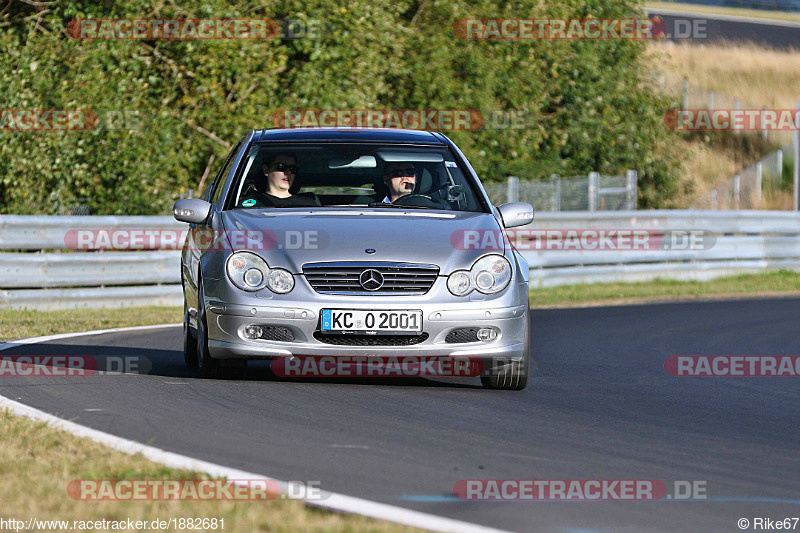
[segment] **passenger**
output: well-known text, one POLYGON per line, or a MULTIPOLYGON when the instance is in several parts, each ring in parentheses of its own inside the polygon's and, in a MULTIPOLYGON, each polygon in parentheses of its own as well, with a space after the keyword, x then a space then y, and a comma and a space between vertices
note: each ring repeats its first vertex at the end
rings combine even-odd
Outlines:
POLYGON ((268 206, 279 207, 304 207, 321 206, 319 199, 314 193, 305 193, 293 196, 290 191, 299 171, 295 157, 290 154, 280 154, 273 157, 261 166, 266 178, 266 191, 259 191, 257 196, 260 201, 268 206))

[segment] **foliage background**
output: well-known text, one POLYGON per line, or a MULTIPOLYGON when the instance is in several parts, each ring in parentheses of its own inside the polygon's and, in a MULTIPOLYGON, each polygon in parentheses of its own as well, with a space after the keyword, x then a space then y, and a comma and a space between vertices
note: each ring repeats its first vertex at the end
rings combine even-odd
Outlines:
POLYGON ((644 43, 630 40, 600 41, 466 41, 454 37, 453 21, 466 17, 641 18, 636 0, 565 0, 555 4, 536 1, 395 0, 391 3, 368 0, 260 0, 230 1, 115 0, 37 2, 11 0, 0 14, 0 109, 86 109, 137 113, 141 123, 139 129, 97 129, 84 132, 36 132, 0 131, 0 213, 55 214, 78 199, 85 199, 93 214, 165 214, 183 191, 196 188, 213 155, 212 174, 216 172, 227 152, 226 143, 234 143, 247 129, 271 127, 270 114, 276 109, 329 108, 430 108, 525 111, 526 128, 447 133, 462 149, 484 181, 503 180, 509 173, 527 179, 584 174, 592 170, 616 175, 631 167, 640 171, 640 207, 666 207, 679 190, 677 142, 662 120, 669 103, 651 89, 644 43), (291 18, 325 24, 316 38, 257 41, 134 41, 78 40, 69 37, 64 28, 73 18, 208 18, 291 18))

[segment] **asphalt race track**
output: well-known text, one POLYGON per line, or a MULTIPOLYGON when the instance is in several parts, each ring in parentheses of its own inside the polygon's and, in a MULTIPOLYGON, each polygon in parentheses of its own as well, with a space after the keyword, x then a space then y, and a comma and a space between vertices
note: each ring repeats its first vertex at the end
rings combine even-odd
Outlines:
POLYGON ((705 14, 681 12, 646 8, 650 17, 657 15, 663 19, 667 38, 677 42, 688 42, 692 44, 700 44, 718 41, 729 41, 737 43, 744 43, 751 42, 779 49, 800 48, 800 23, 796 23, 739 17, 730 17, 705 14), (696 35, 691 33, 691 28, 699 28, 696 35))
POLYGON ((800 298, 775 299, 533 311, 533 349, 539 360, 538 373, 523 393, 481 390, 478 380, 281 380, 271 375, 266 364, 251 365, 246 376, 232 380, 202 380, 182 363, 180 327, 99 335, 16 347, 2 355, 92 355, 102 362, 111 357, 135 357, 148 373, 65 377, 0 377, 0 395, 103 431, 220 464, 285 480, 320 481, 323 489, 513 531, 738 531, 737 519, 760 517, 776 519, 800 516, 800 378, 671 378, 662 366, 669 355, 800 355, 797 325, 800 314, 800 298), (469 479, 655 479, 664 481, 670 494, 675 480, 704 481, 707 499, 624 502, 464 502, 452 497, 455 481, 469 479))

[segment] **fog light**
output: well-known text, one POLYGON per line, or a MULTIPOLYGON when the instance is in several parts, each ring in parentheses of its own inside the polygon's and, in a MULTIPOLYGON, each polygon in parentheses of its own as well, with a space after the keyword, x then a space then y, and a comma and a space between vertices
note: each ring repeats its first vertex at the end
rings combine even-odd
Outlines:
POLYGON ((263 332, 261 327, 257 325, 249 325, 244 329, 244 334, 247 339, 256 339, 261 338, 263 332))
POLYGON ((480 328, 477 333, 477 338, 481 341, 485 342, 489 342, 497 338, 497 330, 490 328, 480 328))

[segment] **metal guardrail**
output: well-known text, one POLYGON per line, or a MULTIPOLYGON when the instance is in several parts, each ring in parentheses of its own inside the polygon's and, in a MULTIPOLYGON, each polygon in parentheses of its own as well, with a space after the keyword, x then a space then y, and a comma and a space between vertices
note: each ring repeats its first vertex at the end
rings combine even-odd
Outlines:
POLYGON ((104 229, 150 230, 157 229, 184 229, 188 226, 169 216, 37 216, 15 215, 0 215, 0 250, 61 250, 67 248, 66 241, 68 232, 72 230, 89 229, 89 230, 104 229))
POLYGON ((85 251, 69 250, 70 232, 77 230, 184 230, 187 225, 167 216, 40 216, 0 215, 0 250, 13 251, 0 254, 0 308, 32 308, 42 310, 54 310, 90 307, 123 307, 143 305, 159 305, 182 306, 182 293, 180 285, 180 250, 110 251, 85 251))
POLYGON ((0 288, 74 287, 163 284, 175 283, 180 262, 180 251, 144 251, 140 252, 54 253, 33 254, 29 253, 0 253, 0 288))
POLYGON ((22 309, 26 308, 47 311, 82 308, 113 308, 143 306, 183 306, 182 288, 179 284, 133 287, 116 287, 65 289, 27 289, 11 291, 0 290, 0 308, 22 309))
MULTIPOLYGON (((581 250, 520 249, 529 264, 532 288, 578 283, 621 281, 643 281, 660 278, 705 280, 724 275, 780 268, 800 270, 800 213, 776 211, 661 211, 553 212, 537 213, 534 223, 520 230, 594 230, 705 231, 714 234, 714 245, 707 249, 581 250)), ((179 263, 180 252, 172 250, 126 251, 102 251, 92 252, 68 250, 68 233, 75 229, 138 230, 183 230, 187 226, 169 217, 19 216, 0 215, 0 250, 8 251, 0 254, 0 308, 31 308, 51 310, 86 307, 121 307, 139 305, 182 305, 179 263)))
POLYGON ((521 253, 529 263, 532 288, 579 283, 647 281, 658 278, 692 280, 708 280, 719 276, 758 272, 770 269, 800 270, 800 213, 780 211, 726 211, 655 210, 651 211, 626 211, 591 213, 538 213, 533 224, 523 229, 552 230, 642 230, 664 233, 679 231, 701 231, 712 236, 714 244, 707 248, 693 249, 686 248, 625 250, 521 249, 521 253))

